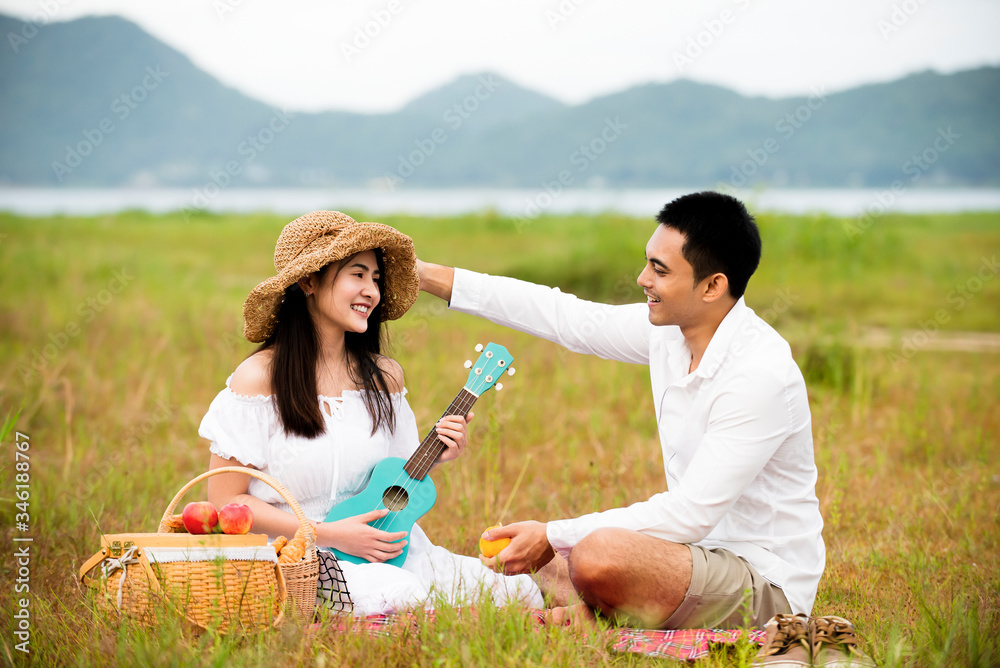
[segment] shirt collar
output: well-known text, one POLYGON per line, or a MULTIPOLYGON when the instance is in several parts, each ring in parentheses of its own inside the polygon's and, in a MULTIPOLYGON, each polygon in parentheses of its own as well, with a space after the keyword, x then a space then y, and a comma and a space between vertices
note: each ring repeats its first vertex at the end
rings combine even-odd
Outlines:
POLYGON ((744 297, 741 296, 724 318, 714 334, 708 345, 701 361, 694 375, 705 378, 709 378, 715 375, 725 360, 734 337, 751 310, 745 305, 744 297))

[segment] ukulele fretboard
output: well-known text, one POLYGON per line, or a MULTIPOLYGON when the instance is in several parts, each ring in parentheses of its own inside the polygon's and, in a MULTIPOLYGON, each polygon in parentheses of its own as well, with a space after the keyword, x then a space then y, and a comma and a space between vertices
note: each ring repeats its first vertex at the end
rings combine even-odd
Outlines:
MULTIPOLYGON (((404 469, 410 477, 416 480, 421 480, 428 474, 437 458, 446 449, 446 445, 440 440, 433 426, 419 447, 404 465, 404 469)), ((479 397, 463 387, 442 415, 457 415, 466 416, 479 397)))

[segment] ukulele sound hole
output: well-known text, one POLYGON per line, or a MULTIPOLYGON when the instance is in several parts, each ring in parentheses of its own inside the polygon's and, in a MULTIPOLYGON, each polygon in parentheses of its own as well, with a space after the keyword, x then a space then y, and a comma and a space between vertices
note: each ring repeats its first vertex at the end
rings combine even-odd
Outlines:
POLYGON ((382 500, 385 507, 392 511, 399 511, 405 508, 408 503, 408 494, 405 489, 399 486, 392 486, 385 490, 382 500))

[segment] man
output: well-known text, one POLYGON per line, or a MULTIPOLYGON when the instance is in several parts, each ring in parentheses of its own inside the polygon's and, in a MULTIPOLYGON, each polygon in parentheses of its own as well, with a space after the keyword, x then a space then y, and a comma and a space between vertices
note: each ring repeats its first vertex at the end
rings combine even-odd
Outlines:
POLYGON ((521 522, 489 531, 488 539, 511 537, 510 545, 486 564, 509 573, 539 572, 557 553, 568 559, 570 581, 586 605, 617 621, 659 628, 738 627, 748 622, 760 628, 777 612, 810 613, 826 558, 816 492, 816 470, 806 387, 786 341, 744 304, 743 293, 760 260, 761 244, 756 223, 738 199, 706 191, 681 197, 666 205, 657 217, 659 224, 646 246, 646 264, 637 280, 647 296, 646 304, 612 306, 582 301, 559 290, 417 261, 422 289, 449 301, 451 307, 558 343, 573 351, 648 366, 668 490, 630 506, 549 523, 521 522))

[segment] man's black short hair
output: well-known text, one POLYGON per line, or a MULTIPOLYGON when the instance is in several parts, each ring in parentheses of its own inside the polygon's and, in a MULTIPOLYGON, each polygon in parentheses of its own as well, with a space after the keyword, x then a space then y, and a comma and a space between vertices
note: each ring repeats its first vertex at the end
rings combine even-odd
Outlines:
POLYGON ((657 216, 658 223, 676 230, 686 236, 682 252, 685 259, 693 267, 695 284, 715 273, 723 273, 728 280, 730 294, 737 299, 743 296, 748 282, 758 265, 761 257, 761 241, 758 228, 753 217, 742 203, 734 197, 716 192, 707 191, 683 196, 666 204, 657 216))

